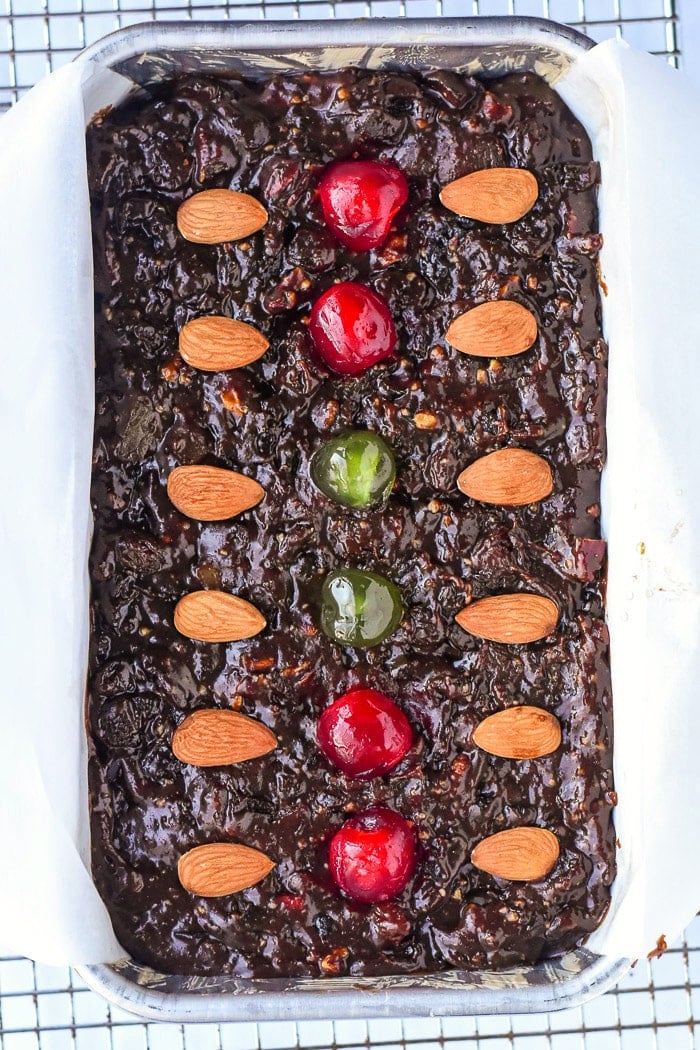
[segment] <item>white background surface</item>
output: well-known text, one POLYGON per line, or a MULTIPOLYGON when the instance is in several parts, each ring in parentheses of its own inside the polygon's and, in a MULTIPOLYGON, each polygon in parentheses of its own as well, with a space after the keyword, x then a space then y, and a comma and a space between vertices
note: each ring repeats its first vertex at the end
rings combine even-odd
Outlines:
MULTIPOLYGON (((677 1050, 700 1045, 692 1031, 692 1018, 700 1022, 700 921, 696 921, 686 941, 650 967, 644 962, 622 982, 621 989, 581 1009, 548 1016, 469 1019, 358 1022, 183 1027, 143 1025, 112 1011, 95 995, 72 983, 69 971, 37 966, 22 960, 0 960, 0 1047, 4 1050, 83 1048, 211 1048, 217 1050, 256 1048, 312 1048, 377 1046, 389 1050, 405 1046, 430 1050, 475 1047, 577 1050, 643 1050, 647 1047, 677 1050)), ((56 48, 55 64, 63 64, 80 45, 120 25, 152 16, 156 7, 172 18, 184 0, 128 0, 85 0, 81 13, 76 13, 76 0, 5 0, 9 17, 0 20, 7 32, 7 51, 0 55, 0 102, 12 100, 12 85, 28 85, 47 69, 46 45, 56 48)), ((673 12, 670 0, 526 0, 480 0, 480 14, 548 14, 563 21, 647 18, 651 21, 621 24, 624 35, 632 44, 657 51, 673 50, 671 22, 658 19, 673 12)), ((680 44, 690 73, 700 81, 700 0, 680 0, 680 44)), ((337 3, 336 14, 434 14, 434 0, 372 1, 371 10, 363 3, 337 3)), ((442 0, 443 14, 472 13, 470 0, 442 0)), ((225 16, 226 8, 196 3, 197 13, 204 17, 225 16)), ((295 5, 267 6, 267 16, 288 17, 295 14, 295 5)), ((591 35, 600 40, 615 33, 615 25, 590 26, 591 35)), ((305 16, 325 17, 330 5, 321 3, 303 9, 305 16)), ((260 14, 252 6, 237 10, 245 18, 260 14)))
POLYGON ((680 46, 683 53, 683 70, 700 86, 700 0, 676 0, 676 7, 679 13, 680 21, 680 46))

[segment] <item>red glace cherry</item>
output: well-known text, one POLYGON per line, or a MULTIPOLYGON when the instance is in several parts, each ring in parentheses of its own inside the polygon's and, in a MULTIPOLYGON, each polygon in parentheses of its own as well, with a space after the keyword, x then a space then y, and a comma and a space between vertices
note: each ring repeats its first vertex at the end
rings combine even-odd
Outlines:
POLYGON ((408 199, 408 183, 400 170, 392 165, 373 161, 338 161, 327 168, 319 184, 319 194, 326 223, 340 242, 356 251, 364 251, 380 246, 388 235, 393 219, 408 199))
POLYGON ((416 837, 414 824, 387 807, 375 807, 349 819, 338 831, 330 843, 329 865, 332 876, 339 888, 348 896, 356 900, 371 903, 389 900, 401 893, 414 872, 416 860, 416 837))
POLYGON ((392 317, 386 301, 370 288, 356 282, 343 282, 334 285, 321 295, 312 308, 309 329, 317 352, 330 369, 345 375, 357 375, 373 365, 392 356, 396 347, 397 337, 392 317))
POLYGON ((318 743, 327 758, 349 777, 367 779, 387 773, 398 764, 411 747, 413 735, 409 721, 397 705, 383 694, 373 689, 357 689, 344 694, 323 711, 319 719, 317 730, 318 743))

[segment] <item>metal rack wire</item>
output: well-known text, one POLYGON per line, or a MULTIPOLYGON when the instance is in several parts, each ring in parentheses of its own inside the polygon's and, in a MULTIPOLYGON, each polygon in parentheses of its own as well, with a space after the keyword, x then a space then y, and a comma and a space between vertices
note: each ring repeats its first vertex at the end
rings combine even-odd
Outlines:
POLYGON ((597 40, 616 35, 677 65, 680 61, 676 0, 3 0, 7 8, 0 21, 0 109, 6 108, 43 75, 71 60, 82 48, 112 30, 147 19, 267 19, 378 16, 408 16, 484 14, 542 15, 573 25, 597 40))
POLYGON ((548 1015, 526 1015, 468 1018, 317 1022, 210 1025, 145 1024, 107 1004, 88 989, 67 969, 46 967, 17 958, 0 959, 0 1050, 368 1050, 604 1050, 696 1050, 696 1024, 700 1032, 700 918, 687 930, 685 938, 658 960, 640 962, 614 991, 581 1008, 548 1015))
MULTIPOLYGON (((86 988, 72 971, 0 955, 0 1050, 315 1050, 553 1050, 693 1050, 700 1047, 700 975, 700 917, 662 959, 639 963, 614 991, 584 1007, 555 1014, 467 1018, 248 1024, 234 1025, 147 1025, 113 1007, 86 988)), ((680 20, 676 0, 0 0, 6 7, 0 21, 0 110, 8 107, 41 76, 71 60, 78 51, 109 31, 147 19, 254 19, 491 14, 541 15, 574 25, 598 41, 614 35, 680 66, 680 20)))

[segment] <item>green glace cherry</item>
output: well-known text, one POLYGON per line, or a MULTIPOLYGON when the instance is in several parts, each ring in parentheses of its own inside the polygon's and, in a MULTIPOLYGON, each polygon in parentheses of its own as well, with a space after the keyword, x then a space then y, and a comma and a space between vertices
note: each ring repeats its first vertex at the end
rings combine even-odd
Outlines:
POLYGON ((369 431, 352 431, 326 441, 312 458, 310 468, 311 477, 316 486, 329 498, 346 507, 362 508, 380 505, 386 502, 393 487, 396 475, 394 458, 391 449, 381 437, 369 431))
POLYGON ((326 635, 340 645, 370 647, 384 641, 396 628, 405 613, 400 591, 397 586, 382 575, 362 570, 343 568, 330 573, 324 581, 321 598, 321 626, 326 635))

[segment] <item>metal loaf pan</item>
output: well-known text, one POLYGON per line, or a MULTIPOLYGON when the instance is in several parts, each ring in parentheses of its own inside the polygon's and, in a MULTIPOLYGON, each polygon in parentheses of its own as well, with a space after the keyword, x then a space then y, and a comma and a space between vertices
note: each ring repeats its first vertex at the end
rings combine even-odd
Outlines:
MULTIPOLYGON (((474 18, 249 23, 147 23, 112 33, 83 52, 76 61, 86 65, 88 110, 117 102, 137 85, 145 88, 186 72, 255 74, 313 68, 331 71, 347 64, 369 68, 448 68, 473 74, 497 75, 518 71, 535 71, 554 84, 579 54, 593 46, 588 38, 564 26, 536 18, 474 18)), ((478 971, 370 978, 243 979, 230 976, 204 977, 161 975, 127 958, 114 965, 84 966, 78 971, 89 986, 120 1007, 147 1018, 181 1022, 208 1022, 493 1014, 549 1011, 577 1006, 611 988, 628 968, 629 960, 605 958, 581 948, 555 960, 502 972, 478 971)))

